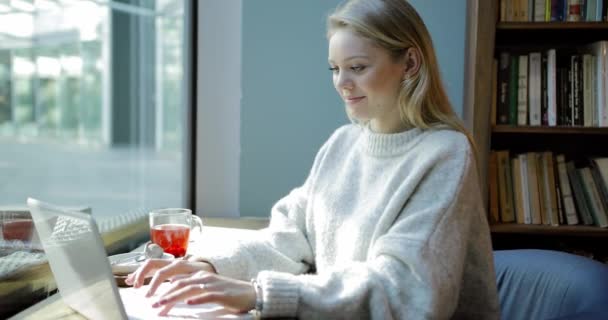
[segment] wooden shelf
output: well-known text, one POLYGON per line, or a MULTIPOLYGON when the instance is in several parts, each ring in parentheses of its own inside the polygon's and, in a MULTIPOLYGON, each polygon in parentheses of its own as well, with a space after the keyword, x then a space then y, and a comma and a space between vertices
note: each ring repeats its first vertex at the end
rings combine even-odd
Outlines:
POLYGON ((498 32, 505 30, 520 30, 524 31, 539 30, 583 30, 587 31, 592 30, 604 30, 608 31, 608 22, 499 22, 496 28, 498 32))
POLYGON ((608 135, 608 127, 587 127, 565 126, 557 126, 553 127, 541 126, 523 126, 501 125, 496 125, 492 127, 492 133, 503 133, 526 134, 530 133, 547 134, 560 134, 601 135, 608 135))
POLYGON ((541 50, 551 48, 555 48, 563 50, 572 50, 573 47, 583 46, 601 40, 608 40, 608 22, 501 22, 496 25, 496 49, 500 51, 505 50, 518 50, 518 48, 522 48, 526 50, 541 50))
POLYGON ((519 234, 542 235, 567 236, 592 237, 608 237, 608 228, 601 228, 593 226, 573 225, 554 226, 540 225, 529 225, 510 223, 503 224, 494 224, 490 225, 491 233, 494 234, 519 234))

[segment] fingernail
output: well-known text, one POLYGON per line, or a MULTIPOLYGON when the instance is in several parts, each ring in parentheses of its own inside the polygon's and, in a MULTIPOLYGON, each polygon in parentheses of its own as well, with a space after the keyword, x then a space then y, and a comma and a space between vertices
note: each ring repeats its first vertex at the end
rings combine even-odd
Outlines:
POLYGON ((149 297, 153 295, 152 294, 150 291, 147 291, 145 297, 149 297))

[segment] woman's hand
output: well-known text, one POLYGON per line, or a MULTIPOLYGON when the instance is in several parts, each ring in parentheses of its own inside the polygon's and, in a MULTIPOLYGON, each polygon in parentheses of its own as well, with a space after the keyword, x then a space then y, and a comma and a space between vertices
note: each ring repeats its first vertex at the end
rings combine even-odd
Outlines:
POLYGON ((131 285, 136 288, 138 288, 142 286, 146 277, 153 274, 153 277, 150 283, 148 291, 145 295, 148 297, 153 295, 162 282, 177 277, 187 276, 200 271, 204 271, 208 273, 215 273, 215 270, 212 265, 206 262, 198 261, 176 260, 171 261, 159 259, 150 259, 145 262, 134 272, 128 275, 125 281, 126 284, 131 285))
POLYGON ((152 306, 156 308, 162 307, 163 309, 158 314, 163 316, 167 314, 175 304, 183 301, 188 304, 217 303, 234 312, 247 312, 255 307, 256 296, 256 292, 253 286, 250 282, 233 279, 204 271, 200 271, 188 277, 183 276, 172 280, 172 285, 152 306))

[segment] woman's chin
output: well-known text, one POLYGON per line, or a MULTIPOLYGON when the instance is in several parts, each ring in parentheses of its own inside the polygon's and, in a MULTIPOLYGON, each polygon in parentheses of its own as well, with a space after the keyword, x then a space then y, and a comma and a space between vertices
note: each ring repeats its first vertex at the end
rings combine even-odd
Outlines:
POLYGON ((360 123, 362 123, 366 122, 370 120, 366 113, 365 114, 361 112, 356 112, 359 111, 347 105, 345 107, 347 114, 351 119, 355 120, 360 123))

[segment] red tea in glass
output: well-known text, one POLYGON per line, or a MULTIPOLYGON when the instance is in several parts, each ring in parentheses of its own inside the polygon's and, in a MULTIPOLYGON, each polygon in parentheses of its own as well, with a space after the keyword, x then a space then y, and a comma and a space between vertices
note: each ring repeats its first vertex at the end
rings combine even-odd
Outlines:
POLYGON ((196 238, 202 231, 203 224, 200 218, 192 214, 191 209, 173 208, 161 209, 152 210, 149 215, 150 221, 151 241, 163 248, 164 252, 174 255, 177 258, 185 256, 187 251, 189 242, 194 241, 189 238, 196 238), (190 229, 198 229, 198 233, 192 233, 190 229))
POLYGON ((163 248, 164 252, 174 255, 176 257, 183 257, 186 253, 188 247, 190 228, 189 226, 174 224, 165 224, 161 225, 157 225, 151 228, 151 241, 163 248))

